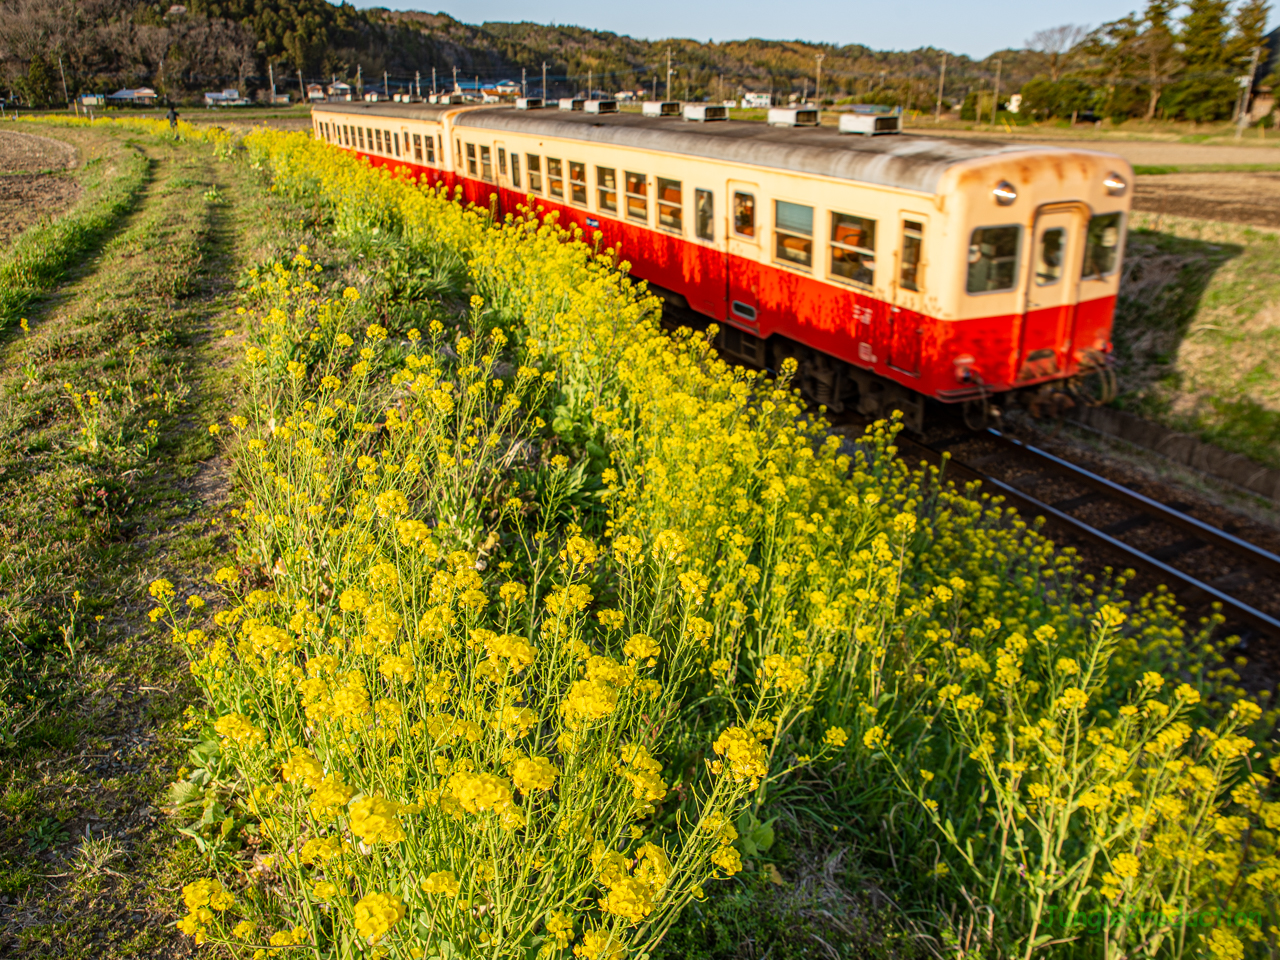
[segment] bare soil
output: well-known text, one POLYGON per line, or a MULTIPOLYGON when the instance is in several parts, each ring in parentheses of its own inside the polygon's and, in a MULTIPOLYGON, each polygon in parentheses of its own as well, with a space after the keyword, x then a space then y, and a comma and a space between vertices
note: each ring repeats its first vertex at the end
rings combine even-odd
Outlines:
POLYGON ((68 143, 40 136, 12 131, 0 131, 0 173, 8 174, 22 172, 31 173, 67 169, 76 164, 76 150, 68 143))
POLYGON ((0 177, 0 245, 6 244, 42 217, 56 216, 72 205, 80 195, 81 189, 77 182, 62 174, 48 175, 20 173, 0 177))
POLYGON ((75 166, 77 159, 75 150, 70 144, 44 137, 11 131, 0 131, 0 245, 6 244, 40 218, 56 216, 73 204, 81 192, 80 185, 63 172, 75 166))
POLYGON ((1280 172, 1260 172, 1179 173, 1138 177, 1133 200, 1133 209, 1163 216, 1175 216, 1214 221, 1223 221, 1267 228, 1280 228, 1280 172))

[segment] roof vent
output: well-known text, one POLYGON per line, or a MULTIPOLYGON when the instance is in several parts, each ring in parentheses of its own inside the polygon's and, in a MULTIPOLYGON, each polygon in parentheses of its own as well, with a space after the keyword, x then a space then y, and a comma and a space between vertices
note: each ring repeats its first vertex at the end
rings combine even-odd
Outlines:
POLYGON ((839 119, 838 127, 839 133, 870 135, 896 134, 901 132, 901 111, 888 107, 858 104, 854 105, 851 112, 842 114, 839 119))
POLYGON ((605 100, 589 100, 584 103, 583 108, 586 113, 595 114, 609 114, 618 112, 617 100, 607 99, 605 100))
POLYGON ((817 126, 819 122, 819 112, 817 108, 811 107, 801 107, 797 108, 772 108, 768 110, 767 121, 770 125, 790 127, 801 126, 817 126))
POLYGON ((686 121, 715 121, 728 119, 728 110, 724 105, 702 104, 689 104, 684 106, 683 116, 686 121))
POLYGON ((534 110, 543 108, 543 98, 534 98, 522 97, 515 100, 515 108, 521 110, 534 110))
POLYGON ((560 111, 582 111, 585 103, 584 99, 572 98, 561 98, 558 102, 560 111))
POLYGON ((674 101, 644 101, 642 105, 643 115, 647 117, 679 117, 681 113, 681 103, 674 101))

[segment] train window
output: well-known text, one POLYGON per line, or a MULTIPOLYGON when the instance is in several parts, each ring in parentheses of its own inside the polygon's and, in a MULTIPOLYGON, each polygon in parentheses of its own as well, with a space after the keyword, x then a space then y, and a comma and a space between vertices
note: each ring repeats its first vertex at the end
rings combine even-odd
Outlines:
POLYGON ((922 279, 920 272, 923 236, 923 222, 904 220, 903 225, 902 254, 901 259, 899 284, 904 289, 918 292, 922 279))
POLYGON ((1017 279, 1017 266, 1021 229, 1017 226, 976 228, 972 234, 968 254, 967 292, 972 293, 992 292, 1013 289, 1017 279))
MULTIPOLYGON (((392 136, 394 136, 395 153, 397 157, 401 156, 400 147, 400 138, 398 132, 392 136)), ((406 154, 408 147, 407 138, 406 140, 406 154)))
POLYGON ((540 161, 539 155, 526 154, 529 183, 529 190, 534 193, 541 193, 543 188, 540 161))
POLYGON ((1099 278, 1109 275, 1117 268, 1120 250, 1121 213, 1094 215, 1090 220, 1087 233, 1085 255, 1081 278, 1099 278))
POLYGON ((705 240, 715 240, 714 219, 714 202, 712 192, 708 190, 699 189, 695 190, 695 231, 698 238, 705 240))
POLYGON ((549 195, 564 199, 563 170, 562 162, 558 159, 547 157, 549 195))
POLYGON ((874 284, 876 220, 833 212, 831 216, 830 271, 832 277, 870 286, 874 284))
POLYGON ((499 175, 506 177, 507 173, 507 156, 505 148, 500 147, 498 150, 499 175))
POLYGON ((627 212, 629 218, 647 222, 647 176, 641 173, 626 172, 625 177, 627 212))
POLYGON ((435 150, 434 148, 435 138, 429 134, 424 136, 424 141, 426 161, 434 165, 436 161, 435 150))
POLYGON ((467 167, 469 174, 473 177, 478 176, 477 157, 475 145, 467 143, 466 148, 467 167))
POLYGON ((494 178, 493 172, 491 148, 487 146, 480 146, 481 175, 483 180, 492 182, 494 178))
POLYGON ((361 151, 365 150, 364 128, 356 128, 358 136, 358 147, 361 151))
POLYGON ((572 203, 587 206, 588 189, 586 181, 585 164, 578 162, 569 161, 569 177, 572 203))
POLYGON ((390 144, 388 143, 385 151, 383 146, 382 131, 381 129, 376 128, 375 133, 376 151, 380 153, 390 153, 390 144))
POLYGON ((513 186, 518 189, 521 187, 520 161, 519 154, 513 151, 511 154, 511 177, 513 186))
POLYGON ((456 138, 455 141, 456 150, 455 155, 455 163, 460 170, 463 162, 462 145, 460 138, 456 138))
POLYGON ((756 234, 755 199, 752 194, 741 192, 735 192, 733 198, 733 215, 734 231, 737 235, 754 239, 756 234))
POLYGON ((812 266, 813 207, 778 200, 775 204, 775 259, 787 263, 808 268, 812 266))
POLYGON ((1045 286, 1055 284, 1061 279, 1066 248, 1066 228, 1052 228, 1044 231, 1041 237, 1036 262, 1036 281, 1038 286, 1045 286))
POLYGON ((617 199, 616 169, 612 168, 597 167, 598 207, 600 211, 617 214, 617 199))
POLYGON ((413 134, 413 155, 415 162, 420 163, 423 161, 421 134, 413 134))
POLYGON ((664 228, 676 232, 682 232, 682 185, 680 181, 657 178, 657 204, 659 225, 664 228))

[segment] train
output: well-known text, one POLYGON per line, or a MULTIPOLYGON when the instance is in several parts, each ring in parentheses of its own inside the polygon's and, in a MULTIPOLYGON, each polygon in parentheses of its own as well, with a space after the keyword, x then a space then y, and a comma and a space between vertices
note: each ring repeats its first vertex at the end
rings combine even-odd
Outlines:
POLYGON ((796 385, 827 410, 877 416, 898 408, 914 430, 923 427, 926 400, 960 406, 969 425, 982 426, 1010 402, 1023 401, 1037 413, 1104 398, 1112 379, 1112 336, 1134 172, 1119 156, 1083 149, 903 133, 880 117, 842 130, 819 125, 815 108, 770 109, 768 122, 734 120, 706 105, 646 104, 643 113, 619 111, 613 102, 572 100, 545 106, 530 98, 514 104, 344 102, 313 105, 312 126, 315 138, 431 185, 442 185, 500 216, 533 205, 609 248, 671 306, 719 326, 717 346, 731 358, 773 370, 794 359, 796 385))

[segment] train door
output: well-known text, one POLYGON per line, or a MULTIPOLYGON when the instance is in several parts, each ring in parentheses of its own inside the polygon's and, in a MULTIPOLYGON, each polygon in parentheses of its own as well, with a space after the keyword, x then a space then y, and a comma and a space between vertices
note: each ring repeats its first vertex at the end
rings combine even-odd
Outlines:
POLYGON ((759 188, 755 184, 729 179, 726 192, 727 236, 727 274, 728 321, 754 333, 759 330, 758 286, 763 204, 759 188))
POLYGON ((924 318, 922 311, 927 269, 923 256, 925 237, 928 231, 928 216, 909 211, 901 211, 895 225, 896 236, 887 239, 893 244, 894 254, 889 263, 892 274, 893 299, 889 308, 888 341, 888 364, 898 370, 914 376, 920 375, 924 318))
POLYGON ((1069 361, 1078 293, 1083 236, 1089 213, 1087 206, 1081 203, 1048 204, 1037 211, 1032 237, 1031 258, 1025 309, 1020 337, 1017 381, 1027 381, 1055 375, 1065 369, 1069 361))

